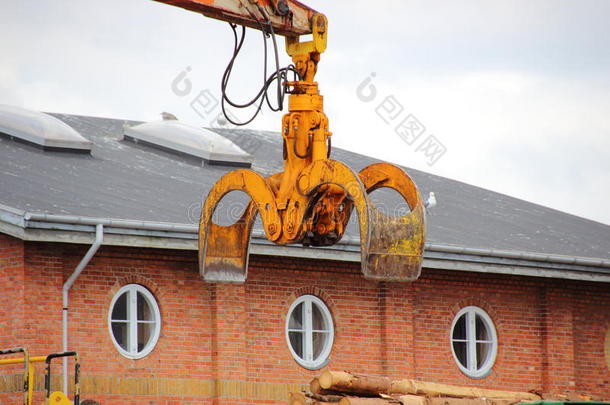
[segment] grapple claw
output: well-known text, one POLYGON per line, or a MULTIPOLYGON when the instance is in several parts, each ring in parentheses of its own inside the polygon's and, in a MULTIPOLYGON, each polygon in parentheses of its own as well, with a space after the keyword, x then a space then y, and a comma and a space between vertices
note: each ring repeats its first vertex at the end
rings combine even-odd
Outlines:
POLYGON ((275 240, 280 234, 280 221, 275 202, 274 195, 266 179, 252 170, 239 170, 228 173, 219 180, 210 191, 205 201, 201 214, 199 230, 199 265, 200 273, 207 282, 215 282, 242 283, 246 281, 247 273, 249 242, 254 221, 258 211, 261 215, 268 239, 275 240), (217 206, 221 199, 230 191, 242 191, 248 194, 252 200, 247 205, 240 219, 230 226, 224 226, 213 223, 212 217, 217 206))
POLYGON ((394 189, 404 198, 411 212, 403 216, 388 216, 380 211, 369 200, 370 237, 366 245, 362 242, 363 258, 367 258, 362 268, 365 278, 387 281, 412 281, 420 277, 425 239, 425 212, 422 200, 415 184, 405 172, 398 167, 385 163, 371 165, 362 170, 359 175, 368 193, 383 187, 394 189))
POLYGON ((241 283, 245 282, 247 274, 249 243, 252 228, 256 214, 255 203, 251 200, 240 219, 229 227, 211 223, 203 236, 206 241, 203 246, 202 255, 200 259, 200 271, 204 279, 209 282, 226 282, 241 283))
POLYGON ((373 164, 364 169, 357 175, 345 164, 333 160, 315 161, 305 172, 305 178, 309 179, 308 187, 303 190, 307 195, 311 195, 323 184, 333 184, 342 188, 352 202, 358 213, 361 247, 361 269, 365 278, 382 281, 413 281, 420 276, 425 236, 425 217, 423 205, 416 186, 407 174, 400 168, 385 163, 373 164), (375 207, 368 197, 368 193, 384 186, 395 190, 406 200, 411 212, 404 216, 394 217, 385 215, 375 207))

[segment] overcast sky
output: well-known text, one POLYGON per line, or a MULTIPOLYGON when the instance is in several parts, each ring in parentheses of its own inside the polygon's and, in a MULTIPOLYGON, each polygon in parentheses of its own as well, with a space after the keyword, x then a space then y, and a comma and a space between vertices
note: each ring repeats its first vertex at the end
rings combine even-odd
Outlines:
MULTIPOLYGON (((318 78, 329 116, 334 145, 472 184, 605 223, 610 222, 610 1, 503 1, 311 0, 306 3, 329 16, 329 46, 320 63, 318 78), (426 130, 404 129, 416 121, 426 130)), ((148 0, 3 0, 0 9, 0 103, 46 111, 148 121, 159 119, 162 111, 170 111, 187 123, 208 126, 219 111, 196 111, 190 104, 203 93, 219 97, 220 80, 232 49, 232 35, 228 25, 187 11, 148 0), (172 82, 185 70, 190 89, 180 79, 181 94, 172 90, 172 82)), ((259 89, 262 73, 262 41, 260 33, 251 30, 229 91, 238 99, 246 100, 259 89)), ((279 131, 281 114, 266 112, 249 127, 279 131)), ((282 65, 290 62, 282 53, 282 65)), ((442 195, 436 197, 442 210, 442 195)))

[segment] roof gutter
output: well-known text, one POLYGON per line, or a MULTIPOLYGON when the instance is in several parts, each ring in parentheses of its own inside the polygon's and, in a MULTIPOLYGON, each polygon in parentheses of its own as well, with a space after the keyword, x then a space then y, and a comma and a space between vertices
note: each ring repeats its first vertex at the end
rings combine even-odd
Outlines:
MULTIPOLYGON (((64 215, 43 214, 22 212, 22 219, 13 218, 12 222, 26 228, 53 229, 66 226, 80 227, 79 231, 86 231, 85 227, 100 225, 110 228, 105 233, 122 233, 134 235, 145 231, 147 237, 174 238, 196 240, 198 233, 198 225, 112 219, 64 215)), ((535 263, 545 263, 556 266, 581 266, 577 270, 581 272, 602 273, 595 280, 606 282, 610 281, 610 260, 606 259, 515 251, 466 247, 442 244, 426 243, 424 254, 426 259, 440 254, 456 257, 470 256, 484 258, 488 261, 514 260, 531 262, 529 267, 535 267, 535 263)), ((335 250, 341 256, 340 260, 347 260, 346 255, 359 252, 359 238, 344 238, 336 245, 335 250)), ((257 245, 261 245, 261 250, 268 251, 272 246, 267 241, 263 232, 254 230, 253 235, 253 242, 257 245)), ((278 247, 298 256, 298 252, 307 250, 296 247, 278 247)), ((360 255, 356 255, 353 260, 358 261, 360 255)))
POLYGON ((425 248, 427 250, 446 253, 463 254, 492 257, 526 260, 557 263, 599 267, 606 268, 610 268, 610 260, 598 258, 589 258, 573 256, 554 255, 517 251, 512 251, 492 249, 474 248, 463 247, 451 245, 434 244, 426 243, 425 248))
POLYGON ((93 226, 100 225, 111 227, 131 229, 137 229, 186 233, 198 233, 198 226, 185 224, 160 223, 141 221, 123 220, 100 218, 96 218, 76 216, 61 215, 41 214, 29 213, 25 212, 24 221, 35 221, 57 223, 85 225, 89 225, 93 226))
MULTIPOLYGON (((438 252, 515 259, 578 265, 610 268, 610 260, 572 256, 557 255, 533 253, 529 252, 465 247, 450 245, 426 243, 425 250, 438 252)), ((75 216, 43 214, 25 213, 24 217, 25 221, 36 221, 85 225, 95 225, 100 224, 111 227, 157 231, 187 233, 198 233, 198 225, 163 223, 110 219, 103 219, 75 216)), ((339 244, 359 247, 360 243, 358 238, 344 238, 339 244)), ((264 237, 263 232, 253 232, 254 237, 264 237)))
MULTIPOLYGON (((95 240, 85 255, 81 260, 73 272, 63 285, 62 292, 62 334, 63 352, 68 352, 68 314, 69 292, 71 288, 96 253, 103 242, 104 234, 104 225, 100 223, 96 224, 95 240)), ((67 396, 68 388, 68 357, 63 357, 63 391, 67 396)))

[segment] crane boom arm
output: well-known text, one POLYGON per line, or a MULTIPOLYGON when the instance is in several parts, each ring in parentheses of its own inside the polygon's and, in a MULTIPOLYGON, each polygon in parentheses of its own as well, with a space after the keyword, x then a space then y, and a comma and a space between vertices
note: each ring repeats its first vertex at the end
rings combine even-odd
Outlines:
POLYGON ((257 29, 261 29, 261 22, 270 21, 276 34, 291 37, 310 34, 313 32, 312 23, 313 16, 318 14, 315 10, 295 0, 154 0, 159 2, 179 7, 203 14, 208 17, 257 29))

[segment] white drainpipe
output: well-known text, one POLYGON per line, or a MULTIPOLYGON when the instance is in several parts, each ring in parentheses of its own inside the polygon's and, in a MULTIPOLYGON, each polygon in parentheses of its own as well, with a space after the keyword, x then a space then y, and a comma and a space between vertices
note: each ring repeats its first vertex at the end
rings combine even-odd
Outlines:
MULTIPOLYGON (((72 274, 63 285, 62 294, 63 307, 62 316, 62 329, 63 350, 64 352, 68 351, 68 313, 69 291, 82 272, 96 253, 103 241, 104 229, 102 224, 97 224, 96 227, 95 240, 72 274)), ((63 391, 67 396, 68 388, 68 357, 63 357, 63 391)))

